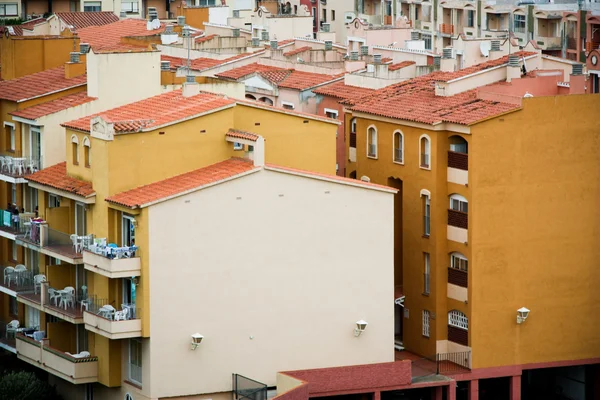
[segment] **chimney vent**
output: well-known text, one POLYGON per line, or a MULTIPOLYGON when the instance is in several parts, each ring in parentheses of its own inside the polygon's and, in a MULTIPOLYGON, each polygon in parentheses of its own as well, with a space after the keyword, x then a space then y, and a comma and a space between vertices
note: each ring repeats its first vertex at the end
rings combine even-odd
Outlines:
POLYGON ((121 11, 120 14, 120 18, 125 18, 127 17, 127 13, 123 11, 121 11))
POLYGON ((443 58, 446 59, 450 59, 454 57, 452 57, 453 51, 454 50, 450 47, 448 47, 443 49, 443 58))
POLYGON ((270 46, 272 50, 277 50, 278 48, 278 41, 276 40, 271 40, 270 42, 270 46))
POLYGON ((382 55, 380 54, 374 54, 373 57, 374 63, 377 64, 381 64, 382 60, 382 55))
POLYGON ((184 26, 185 24, 185 16, 178 16, 177 19, 177 25, 180 26, 184 26))
POLYGON ((328 23, 323 23, 322 26, 322 31, 325 32, 330 32, 330 24, 328 23))
POLYGON ((491 43, 491 51, 500 51, 500 41, 498 40, 492 40, 491 43))
POLYGON ((353 61, 358 61, 359 57, 359 53, 357 51, 354 51, 350 52, 350 60, 353 61))
POLYGON ((268 41, 269 39, 269 32, 264 30, 261 32, 262 38, 263 41, 268 41))
POLYGON ((161 71, 170 71, 170 61, 161 61, 161 71))
POLYGON ((583 64, 581 64, 577 63, 579 64, 574 64, 572 67, 572 75, 582 75, 583 73, 583 64))
POLYGON ((165 29, 165 34, 172 34, 173 32, 173 25, 167 25, 165 29))
POLYGON ((90 46, 88 43, 80 43, 80 53, 83 54, 87 54, 89 52, 90 46))
POLYGON ((435 70, 439 70, 441 66, 441 57, 439 55, 435 55, 433 58, 434 71, 435 70))
POLYGON ((234 28, 232 31, 233 37, 240 37, 240 29, 238 28, 234 28))
POLYGON ((260 45, 260 39, 257 37, 252 37, 252 42, 251 40, 252 46, 253 47, 259 47, 260 45))
POLYGON ((365 45, 361 45, 360 48, 360 55, 365 56, 367 56, 368 55, 369 47, 365 45))
POLYGON ((240 10, 233 10, 233 18, 240 18, 240 10))
POLYGON ((325 46, 325 50, 332 50, 333 42, 331 40, 327 40, 324 42, 325 46))
POLYGON ((510 67, 519 67, 519 56, 515 55, 510 55, 508 61, 509 68, 510 67))
POLYGON ((411 34, 411 40, 419 40, 420 38, 420 36, 419 32, 415 31, 412 31, 411 34))
POLYGON ((80 61, 80 53, 78 52, 71 52, 70 55, 70 62, 73 63, 79 63, 80 61))

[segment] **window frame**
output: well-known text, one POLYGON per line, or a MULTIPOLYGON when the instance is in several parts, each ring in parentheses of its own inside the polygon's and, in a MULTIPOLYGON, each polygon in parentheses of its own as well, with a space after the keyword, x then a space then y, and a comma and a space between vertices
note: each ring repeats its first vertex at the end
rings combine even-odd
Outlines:
POLYGON ((428 338, 430 338, 430 322, 431 316, 429 311, 427 310, 423 310, 422 313, 422 336, 428 338))
POLYGON ((7 143, 6 143, 8 148, 7 151, 12 152, 16 152, 16 126, 14 123, 8 122, 4 122, 3 126, 6 132, 6 127, 10 127, 10 133, 8 138, 6 139, 7 143))
POLYGON ((404 135, 402 131, 400 130, 395 130, 393 133, 393 152, 392 156, 393 162, 397 164, 404 165, 404 135), (396 136, 399 135, 400 139, 400 148, 398 149, 396 146, 396 136), (397 150, 401 150, 400 151, 400 159, 398 160, 396 156, 397 154, 396 155, 397 150))
POLYGON ((376 159, 378 158, 378 133, 377 129, 375 125, 370 125, 367 129, 367 147, 366 152, 367 158, 376 159), (371 132, 374 132, 374 154, 370 153, 370 146, 373 145, 373 141, 371 137, 371 132))
POLYGON ((128 14, 139 14, 139 2, 135 1, 127 1, 121 3, 121 10, 122 12, 126 12, 128 14), (128 4, 132 5, 131 6, 130 9, 124 9, 124 6, 128 4))
POLYGON ((19 7, 18 3, 4 3, 0 4, 0 10, 4 9, 2 10, 4 11, 0 11, 0 17, 18 17, 19 13, 19 7), (16 11, 15 14, 7 14, 6 11, 7 6, 12 6, 16 7, 16 11))
POLYGON ((468 260, 462 253, 458 252, 454 252, 450 254, 450 268, 463 272, 468 273, 468 260))
POLYGON ((236 142, 234 142, 233 145, 233 150, 236 151, 243 151, 244 149, 244 144, 236 142))
POLYGON ((526 33, 527 25, 527 20, 526 15, 522 14, 518 14, 517 13, 513 14, 513 31, 516 33, 526 33), (517 17, 519 17, 519 20, 517 20, 517 17), (518 26, 517 22, 518 24, 519 22, 519 28, 518 26))
POLYGON ((84 165, 87 169, 91 167, 91 144, 89 139, 86 135, 83 140, 84 156, 84 165))
MULTIPOLYGON (((143 354, 142 345, 142 341, 137 338, 130 338, 129 340, 127 376, 129 381, 130 381, 141 386, 143 378, 138 381, 132 377, 131 366, 134 365, 140 369, 140 373, 142 371, 143 365, 142 352, 143 354), (139 361, 139 365, 132 363, 132 359, 133 343, 136 343, 136 346, 139 346, 138 350, 139 352, 138 357, 139 361)), ((141 373, 139 377, 142 378, 141 373)))
POLYGON ((328 118, 335 119, 337 120, 339 116, 339 111, 332 109, 325 108, 324 111, 326 117, 328 118), (334 114, 335 116, 336 117, 331 117, 327 115, 329 114, 334 114))
POLYGON ((432 49, 432 41, 433 39, 431 34, 423 34, 422 33, 421 38, 424 42, 425 49, 431 51, 432 49))
POLYGON ((458 310, 455 309, 448 312, 448 325, 457 328, 468 331, 468 318, 465 314, 458 310))
POLYGON ((455 193, 449 196, 449 209, 455 211, 461 212, 467 214, 468 214, 468 200, 463 196, 455 193), (458 207, 459 208, 454 208, 455 203, 455 201, 458 207))
POLYGON ((73 165, 79 165, 79 160, 80 162, 79 155, 79 139, 76 135, 72 135, 71 138, 72 155, 72 159, 73 165))
POLYGON ((84 1, 83 6, 83 11, 86 12, 98 12, 102 11, 102 2, 100 1, 84 1), (91 5, 85 5, 88 4, 94 4, 93 6, 91 5), (88 8, 92 8, 93 9, 90 9, 88 8), (99 6, 96 5, 99 4, 99 6), (86 9, 87 6, 88 9, 87 9, 86 9))
POLYGON ((418 144, 419 146, 419 165, 420 169, 427 170, 431 170, 432 164, 432 152, 431 139, 426 133, 420 136, 418 144), (423 164, 422 160, 424 155, 427 155, 427 164, 423 164), (422 148, 422 143, 424 139, 426 141, 425 152, 422 148))
POLYGON ((420 195, 421 198, 426 197, 422 200, 423 204, 423 211, 422 209, 423 217, 423 223, 424 221, 423 230, 423 237, 430 237, 431 233, 431 195, 429 191, 425 189, 422 189, 420 195))
POLYGON ((294 110, 295 109, 295 105, 293 103, 289 102, 282 101, 281 104, 282 104, 282 108, 290 110, 294 110))
POLYGON ((423 293, 425 295, 429 295, 431 292, 431 257, 430 253, 424 251, 423 256, 423 266, 424 270, 423 293))
POLYGON ((471 10, 467 9, 466 12, 467 10, 466 18, 467 16, 467 27, 472 28, 474 28, 475 24, 475 10, 471 10))

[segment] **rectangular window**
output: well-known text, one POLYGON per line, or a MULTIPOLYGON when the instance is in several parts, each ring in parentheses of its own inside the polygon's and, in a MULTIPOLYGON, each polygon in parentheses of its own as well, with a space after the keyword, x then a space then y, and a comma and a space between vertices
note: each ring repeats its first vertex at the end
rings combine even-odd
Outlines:
POLYGON ((11 254, 12 260, 16 262, 18 259, 18 251, 17 244, 14 242, 10 242, 12 247, 11 252, 11 254))
POLYGON ((473 10, 467 10, 467 27, 474 27, 474 23, 475 11, 473 10))
POLYGON ((16 148, 16 137, 15 128, 14 124, 5 122, 4 125, 5 134, 6 142, 6 146, 7 150, 12 151, 14 152, 16 148))
POLYGON ((426 310, 423 310, 422 332, 422 336, 429 338, 430 336, 430 312, 426 310))
POLYGON ((31 328, 39 328, 40 324, 40 311, 32 307, 28 306, 26 306, 27 315, 26 326, 26 327, 31 328))
POLYGON ((466 272, 468 272, 468 260, 455 254, 451 254, 451 268, 459 270, 466 272))
POLYGON ((461 212, 468 213, 468 203, 455 198, 451 198, 451 203, 450 205, 452 210, 461 212))
POLYGON ((317 24, 317 12, 315 7, 312 7, 313 24, 313 28, 316 28, 317 24))
POLYGON ((234 150, 244 150, 244 146, 243 144, 234 142, 233 147, 234 150))
POLYGON ((16 298, 12 296, 8 296, 9 298, 9 313, 12 315, 17 316, 18 314, 18 304, 16 298))
POLYGON ((331 20, 332 22, 335 21, 336 16, 335 15, 335 10, 331 10, 331 20))
POLYGON ((48 197, 48 208, 55 208, 60 207, 61 197, 58 196, 53 194, 49 194, 48 197))
POLYGON ((423 231, 424 236, 429 236, 430 234, 430 200, 429 196, 425 195, 423 196, 422 197, 423 208, 424 222, 424 233, 423 231))
POLYGON ((322 20, 319 22, 322 24, 327 22, 327 11, 324 7, 322 10, 322 20))
POLYGON ((129 372, 128 376, 130 381, 142 385, 142 342, 138 339, 130 339, 129 344, 129 372))
POLYGON ((284 109, 293 110, 294 110, 295 107, 293 103, 286 102, 282 102, 282 106, 284 109))
POLYGON ((7 4, 0 4, 0 16, 5 17, 14 17, 18 16, 18 4, 16 3, 11 3, 7 4))
POLYGON ((79 164, 79 160, 78 143, 74 142, 72 142, 72 156, 74 166, 79 164))
POLYGON ((325 109, 325 113, 326 117, 333 119, 338 119, 338 111, 329 109, 325 109))
POLYGON ((84 2, 84 12, 98 12, 102 11, 101 6, 101 2, 97 2, 93 1, 95 2, 84 2))
POLYGON ((216 0, 200 0, 199 6, 215 6, 216 4, 216 0))
POLYGON ((428 295, 430 292, 430 254, 428 253, 423 253, 424 257, 424 289, 423 293, 428 295))
POLYGON ((432 50, 432 39, 431 35, 425 34, 423 34, 422 37, 425 47, 426 50, 432 50))
POLYGON ((514 31, 518 33, 525 33, 526 31, 526 16, 524 15, 515 14, 514 17, 514 31))
POLYGON ((16 204, 17 202, 17 184, 13 183, 11 185, 11 199, 13 204, 16 204))
POLYGON ((121 10, 122 12, 131 13, 139 13, 139 3, 137 2, 122 2, 121 5, 121 10))
POLYGON ((38 191, 36 188, 28 187, 29 210, 28 211, 33 212, 37 210, 38 206, 38 191))

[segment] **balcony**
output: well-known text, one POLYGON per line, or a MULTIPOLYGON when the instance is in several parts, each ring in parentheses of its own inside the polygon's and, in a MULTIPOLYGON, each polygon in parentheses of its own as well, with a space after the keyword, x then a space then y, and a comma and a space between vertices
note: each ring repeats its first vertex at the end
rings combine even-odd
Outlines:
POLYGON ((596 49, 600 49, 600 41, 587 41, 586 44, 586 51, 589 52, 596 49))
POLYGON ((462 271, 458 269, 449 267, 448 270, 448 283, 459 286, 464 288, 468 288, 468 274, 466 271, 462 271))
POLYGON ((454 34, 454 25, 450 24, 440 24, 439 26, 439 30, 442 35, 449 35, 447 36, 454 34))
POLYGON ((92 236, 79 236, 72 234, 70 235, 48 227, 48 225, 41 225, 40 240, 41 247, 40 252, 47 255, 61 260, 62 261, 75 265, 83 263, 82 251, 84 242, 88 242, 92 240, 92 236))
POLYGON ((2 282, 0 282, 0 291, 14 297, 19 293, 24 292, 31 291, 34 289, 33 278, 33 271, 25 269, 16 269, 13 267, 0 267, 0 270, 2 278, 2 282))
POLYGON ((83 252, 83 261, 85 269, 102 275, 111 278, 120 278, 138 276, 141 274, 141 265, 140 258, 135 256, 137 248, 136 246, 126 247, 115 247, 103 246, 94 244, 86 247, 83 252))
POLYGON ((567 49, 576 50, 577 48, 577 39, 573 37, 567 37, 566 41, 567 45, 567 49))
POLYGON ((98 381, 98 358, 90 356, 84 352, 74 355, 52 347, 51 348, 49 339, 44 339, 37 341, 21 334, 17 334, 16 339, 16 350, 18 358, 42 369, 54 375, 62 378, 74 384, 91 383, 98 381))
POLYGON ((467 243, 468 239, 468 214, 464 212, 449 209, 448 212, 447 239, 461 243, 467 243))
POLYGON ((448 162, 447 181, 453 183, 464 185, 468 185, 468 154, 460 152, 452 151, 448 151, 448 162))
POLYGON ((15 330, 7 329, 7 323, 0 321, 0 348, 13 353, 16 353, 16 340, 15 338, 16 334, 15 330))
POLYGON ((536 44, 543 50, 560 50, 562 46, 561 43, 561 37, 548 37, 538 36, 536 39, 536 44))
POLYGON ((140 310, 135 307, 135 304, 121 304, 121 310, 117 311, 111 306, 107 300, 95 300, 89 305, 84 313, 84 321, 86 329, 111 339, 122 339, 140 337, 142 328, 140 316, 140 310))
POLYGON ((40 170, 42 163, 41 157, 35 157, 23 156, 20 151, 15 151, 13 152, 6 152, 0 153, 0 180, 12 183, 25 183, 24 177, 40 170))
POLYGON ((86 293, 81 290, 74 289, 72 291, 69 286, 61 289, 52 287, 49 282, 42 282, 40 290, 26 292, 17 294, 17 300, 22 303, 56 317, 74 324, 80 324, 84 323, 83 316, 83 310, 91 301, 86 293))
POLYGON ((5 237, 11 240, 16 240, 18 236, 30 235, 31 229, 31 220, 36 218, 35 212, 20 212, 15 215, 13 210, 5 209, 0 209, 0 236, 5 237))

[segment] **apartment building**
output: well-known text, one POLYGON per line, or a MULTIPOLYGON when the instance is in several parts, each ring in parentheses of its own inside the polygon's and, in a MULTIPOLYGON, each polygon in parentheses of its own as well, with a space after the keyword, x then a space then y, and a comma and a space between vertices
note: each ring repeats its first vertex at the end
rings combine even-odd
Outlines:
POLYGON ((593 228, 588 223, 596 198, 586 190, 595 161, 594 151, 585 153, 596 139, 597 122, 575 116, 600 107, 598 97, 582 95, 587 83, 580 64, 574 67, 568 84, 562 70, 544 71, 540 69, 522 77, 521 66, 526 61, 529 72, 542 67, 542 56, 531 52, 501 58, 455 72, 437 72, 382 89, 349 105, 346 123, 349 139, 348 176, 398 188, 395 218, 395 283, 405 298, 397 310, 396 332, 404 347, 426 358, 435 353, 439 359, 462 365, 466 369, 451 376, 476 399, 478 389, 503 393, 502 398, 516 399, 535 386, 534 394, 548 393, 539 379, 542 374, 564 373, 563 379, 583 376, 576 390, 589 390, 597 367, 599 344, 591 326, 599 322, 590 317, 599 303, 588 286, 596 277, 594 232, 582 238, 576 232, 593 228), (565 242, 577 247, 577 263, 558 254, 565 242), (561 139, 566 131, 578 135, 578 143, 572 146, 561 139), (570 292, 569 301, 556 294, 560 292, 570 292), (577 162, 568 154, 578 152, 577 162), (551 367, 563 367, 560 373, 551 367))

